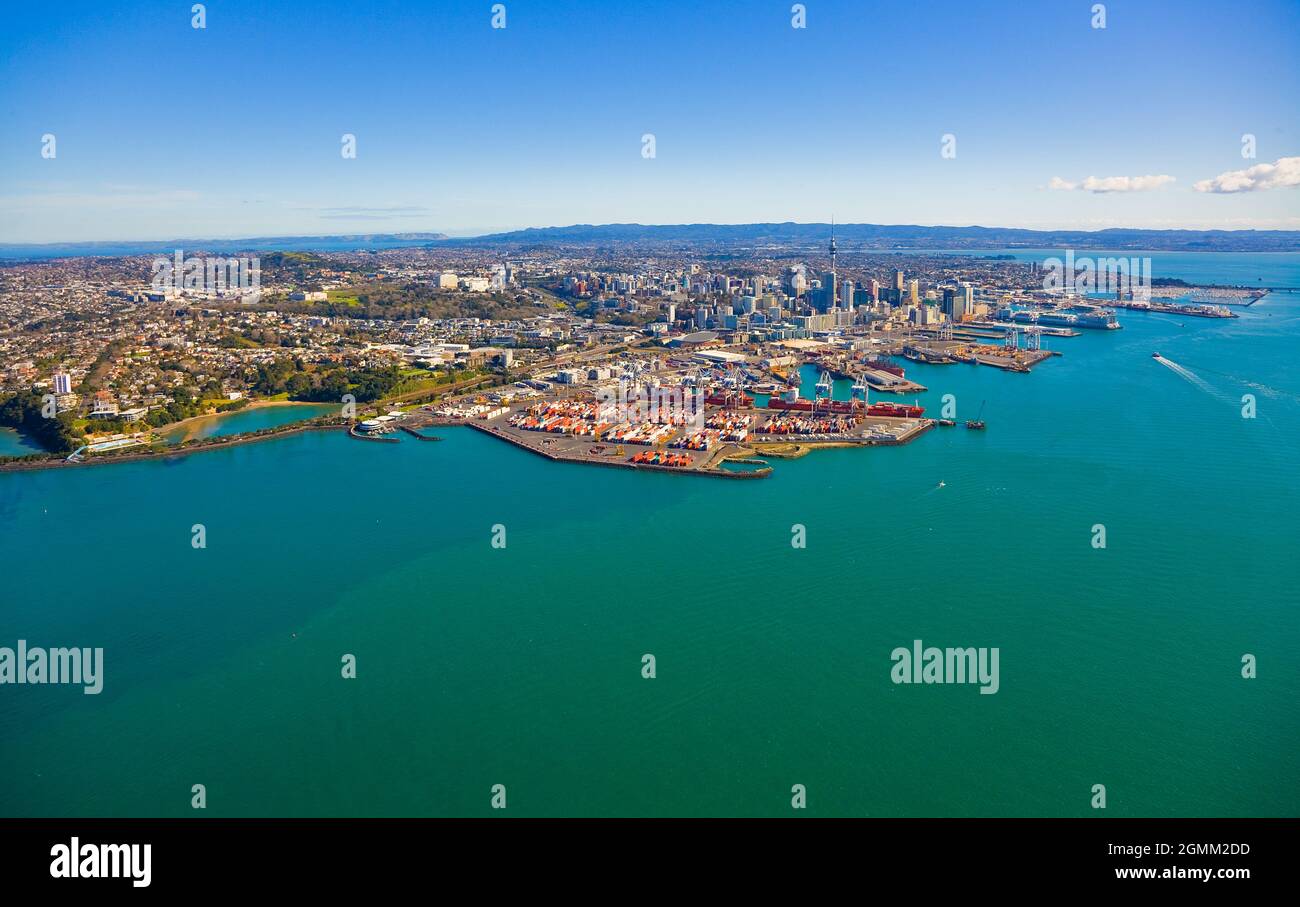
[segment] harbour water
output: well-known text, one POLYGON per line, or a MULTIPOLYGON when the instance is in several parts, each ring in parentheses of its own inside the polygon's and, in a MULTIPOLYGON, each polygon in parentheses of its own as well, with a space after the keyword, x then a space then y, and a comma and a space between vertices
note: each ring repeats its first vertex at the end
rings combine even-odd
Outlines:
POLYGON ((42 452, 42 448, 31 439, 14 429, 0 427, 0 457, 9 456, 25 456, 42 452))
POLYGON ((0 644, 104 647, 104 692, 90 697, 74 687, 0 686, 0 815, 191 815, 191 785, 207 785, 207 815, 489 815, 492 784, 507 785, 509 815, 790 815, 791 785, 805 784, 810 814, 1089 816, 1092 785, 1107 786, 1107 816, 1300 814, 1300 576, 1296 450, 1300 449, 1300 294, 1276 294, 1224 321, 1122 311, 1123 330, 1047 341, 1065 353, 1022 375, 974 366, 906 366, 932 416, 951 393, 961 420, 984 408, 985 432, 938 428, 907 447, 823 451, 785 461, 763 482, 725 482, 552 463, 467 429, 439 430, 443 443, 361 444, 338 432, 306 434, 162 461, 0 476, 0 547, 5 552, 0 644), (927 645, 1000 648, 1000 691, 982 696, 975 685, 894 685, 890 652, 920 639, 927 645), (1153 350, 1192 372, 1200 384, 1151 358, 1153 350), (357 679, 339 676, 344 654, 357 656, 357 679), (1256 656, 1258 678, 1241 678, 1242 655, 1256 656), (1256 395, 1258 418, 1242 418, 1242 395, 1256 395), (655 655, 656 678, 642 678, 642 655, 655 655), (207 548, 191 547, 194 525, 205 527, 207 548), (794 525, 805 527, 807 548, 791 547, 794 525), (1107 547, 1093 548, 1094 525, 1106 526, 1107 547), (505 527, 506 547, 493 547, 494 526, 505 527))
MULTIPOLYGON (((1208 253, 1197 252, 1120 250, 1075 250, 1076 258, 1091 258, 1094 262, 1101 258, 1150 258, 1152 278, 1173 278, 1192 283, 1293 290, 1300 289, 1300 252, 1208 253)), ((1043 263, 1050 258, 1065 259, 1066 250, 1057 248, 954 252, 950 254, 982 256, 989 255, 1009 255, 1017 261, 1043 263)))
POLYGON ((254 407, 186 421, 162 432, 163 439, 170 443, 213 437, 221 437, 285 425, 340 411, 338 404, 285 403, 274 405, 254 407))

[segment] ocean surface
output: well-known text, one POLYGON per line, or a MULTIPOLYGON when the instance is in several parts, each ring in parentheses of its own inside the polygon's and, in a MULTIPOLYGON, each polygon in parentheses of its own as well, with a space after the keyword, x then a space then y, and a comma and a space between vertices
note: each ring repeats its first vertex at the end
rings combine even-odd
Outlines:
POLYGON ((1105 784, 1108 816, 1300 815, 1300 527, 1300 364, 1300 294, 1273 294, 1229 321, 1121 311, 1122 330, 1046 341, 1063 354, 1022 375, 982 367, 905 365, 932 416, 952 393, 960 420, 981 412, 988 429, 937 428, 907 447, 820 451, 776 466, 767 480, 730 481, 555 464, 467 429, 442 430, 443 443, 372 444, 324 431, 160 461, 0 476, 0 645, 104 647, 105 686, 97 697, 70 686, 0 686, 0 815, 191 816, 191 785, 207 785, 207 815, 490 815, 491 786, 506 785, 509 815, 790 815, 791 785, 806 785, 810 815, 1091 816, 1092 785, 1105 784), (982 696, 975 685, 894 685, 890 652, 920 639, 925 645, 999 648, 999 692, 982 696), (357 679, 339 676, 343 655, 356 655, 357 679), (1257 658, 1258 678, 1241 678, 1244 654, 1257 658), (1255 395, 1257 418, 1242 418, 1242 395, 1255 395), (655 655, 657 677, 642 678, 642 655, 655 655), (794 525, 806 528, 807 548, 791 547, 794 525), (190 545, 194 525, 206 528, 206 549, 190 545), (1106 548, 1091 546, 1095 524, 1106 527, 1106 548), (506 547, 491 546, 495 525, 505 527, 506 547))
POLYGON ((335 404, 287 403, 278 405, 248 408, 187 421, 160 433, 162 438, 169 443, 224 436, 261 430, 306 420, 339 411, 339 406, 335 404))
POLYGON ((13 429, 0 426, 0 456, 24 456, 42 452, 43 448, 33 440, 13 429))
MULTIPOLYGON (((1217 253, 1117 250, 1075 250, 1076 259, 1107 257, 1151 259, 1151 278, 1175 278, 1194 283, 1296 290, 1300 289, 1300 252, 1217 253)), ((1066 249, 1023 249, 980 252, 951 252, 955 255, 1011 255, 1016 261, 1041 263, 1053 256, 1064 261, 1066 249)))

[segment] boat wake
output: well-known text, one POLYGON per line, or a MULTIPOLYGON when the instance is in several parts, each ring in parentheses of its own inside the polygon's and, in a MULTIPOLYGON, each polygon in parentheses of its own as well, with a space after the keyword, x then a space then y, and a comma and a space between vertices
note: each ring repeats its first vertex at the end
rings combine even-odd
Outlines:
MULTIPOLYGON (((1211 374, 1259 392, 1269 398, 1280 400, 1289 400, 1293 402, 1300 402, 1300 397, 1295 394, 1236 375, 1220 372, 1197 365, 1199 371, 1211 374)), ((1173 362, 1162 356, 1156 356, 1157 360, 1196 386, 1222 399, 1229 399, 1227 395, 1221 393, 1188 367, 1173 362)))
POLYGON ((1156 356, 1156 361, 1169 369, 1192 385, 1218 399, 1223 400, 1229 399, 1198 375, 1187 368, 1163 356, 1156 356))

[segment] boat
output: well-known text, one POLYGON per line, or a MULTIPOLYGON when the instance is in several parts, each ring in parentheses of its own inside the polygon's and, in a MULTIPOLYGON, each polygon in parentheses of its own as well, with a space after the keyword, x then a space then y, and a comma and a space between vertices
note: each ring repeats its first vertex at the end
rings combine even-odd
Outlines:
POLYGON ((1162 358, 1161 354, 1158 352, 1153 352, 1152 354, 1152 358, 1158 360, 1162 358))
POLYGON ((918 405, 911 406, 890 402, 878 402, 867 407, 867 415, 878 416, 901 417, 913 418, 923 416, 924 408, 918 405))
POLYGON ((736 406, 745 407, 752 406, 754 399, 742 392, 729 390, 719 393, 713 393, 706 396, 703 401, 708 405, 721 406, 736 406))
POLYGON ((937 487, 940 488, 945 487, 946 483, 942 480, 938 483, 937 487))
POLYGON ((965 426, 967 429, 976 430, 984 430, 986 426, 985 422, 982 419, 982 412, 986 401, 982 401, 981 406, 976 419, 966 421, 965 426))
POLYGON ((887 359, 878 357, 863 360, 862 364, 867 368, 892 374, 899 378, 905 378, 905 371, 895 363, 887 359))

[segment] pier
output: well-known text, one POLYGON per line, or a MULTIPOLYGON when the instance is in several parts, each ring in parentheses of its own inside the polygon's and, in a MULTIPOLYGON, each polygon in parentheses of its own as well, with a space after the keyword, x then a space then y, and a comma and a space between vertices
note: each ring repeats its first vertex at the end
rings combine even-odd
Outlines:
POLYGON ((553 461, 566 462, 686 475, 694 475, 733 479, 763 478, 771 474, 772 468, 765 464, 761 468, 733 471, 722 468, 723 458, 715 465, 708 464, 709 458, 691 458, 691 465, 673 466, 631 461, 627 454, 655 450, 650 447, 638 446, 629 451, 622 445, 594 444, 591 439, 572 436, 543 436, 535 441, 523 434, 480 422, 466 421, 466 426, 507 442, 553 461))
POLYGON ((442 441, 441 437, 430 435, 426 435, 407 425, 399 425, 398 428, 405 433, 422 441, 442 441))

